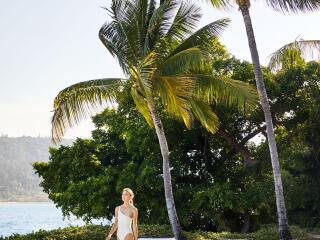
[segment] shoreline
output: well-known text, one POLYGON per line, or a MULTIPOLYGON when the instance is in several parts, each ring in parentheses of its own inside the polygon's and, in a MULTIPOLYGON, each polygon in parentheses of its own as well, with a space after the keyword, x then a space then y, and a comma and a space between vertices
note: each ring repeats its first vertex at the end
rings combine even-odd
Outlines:
POLYGON ((8 203, 12 204, 11 203, 17 204, 21 203, 19 204, 26 203, 30 204, 35 203, 54 203, 51 201, 0 201, 0 204, 10 204, 8 203))

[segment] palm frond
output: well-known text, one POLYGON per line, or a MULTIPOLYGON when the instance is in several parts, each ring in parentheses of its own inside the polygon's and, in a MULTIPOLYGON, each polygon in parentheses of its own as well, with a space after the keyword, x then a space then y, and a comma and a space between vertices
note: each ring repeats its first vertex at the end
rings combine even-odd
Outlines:
POLYGON ((116 57, 118 61, 120 66, 126 75, 127 74, 129 73, 129 66, 133 64, 127 53, 128 53, 128 48, 125 41, 122 41, 120 36, 115 32, 113 27, 113 23, 105 23, 101 28, 99 32, 99 37, 101 41, 114 58, 115 57, 116 57))
MULTIPOLYGON (((110 9, 104 7, 108 12, 112 19, 112 23, 105 23, 101 28, 99 32, 99 36, 101 40, 108 50, 112 49, 111 54, 118 56, 120 55, 115 54, 115 49, 122 53, 121 56, 126 56, 127 61, 131 64, 138 62, 139 58, 141 55, 141 50, 139 36, 140 29, 137 29, 136 19, 139 11, 138 6, 134 1, 126 0, 113 0, 110 9), (119 49, 115 48, 118 46, 122 47, 119 49), (111 48, 111 45, 116 46, 111 48)), ((129 70, 126 67, 125 70, 129 70)))
POLYGON ((175 14, 175 10, 177 6, 177 1, 173 0, 167 0, 157 8, 154 11, 150 19, 148 27, 148 35, 150 48, 153 49, 153 47, 158 41, 158 40, 166 34, 170 28, 172 24, 172 19, 174 18, 175 14))
POLYGON ((152 95, 153 87, 153 77, 156 70, 155 64, 158 59, 157 58, 157 53, 153 51, 152 51, 144 58, 138 66, 139 67, 132 67, 130 72, 132 82, 134 82, 136 86, 138 86, 140 92, 145 96, 150 96, 152 95))
POLYGON ((257 91, 255 87, 249 84, 242 81, 229 79, 221 77, 217 77, 208 75, 194 74, 193 77, 197 78, 197 96, 202 100, 209 103, 221 103, 225 104, 229 106, 234 106, 243 111, 247 110, 251 110, 255 109, 259 102, 259 99, 257 91))
POLYGON ((166 35, 166 37, 178 40, 180 41, 191 35, 195 29, 201 18, 200 7, 196 6, 195 4, 191 4, 190 1, 186 1, 181 3, 171 26, 166 35))
POLYGON ((143 116, 147 122, 150 127, 152 128, 154 127, 153 122, 153 120, 149 110, 148 105, 146 100, 142 94, 138 92, 136 88, 131 88, 131 95, 136 105, 136 106, 139 111, 143 116))
POLYGON ((205 47, 209 43, 211 39, 219 36, 228 25, 230 21, 228 18, 224 18, 226 19, 221 19, 204 26, 190 36, 181 43, 171 54, 171 56, 179 52, 192 47, 198 46, 205 47))
POLYGON ((267 4, 275 10, 280 11, 284 13, 294 12, 295 13, 299 12, 316 11, 320 9, 320 0, 266 0, 267 4))
POLYGON ((230 9, 228 8, 232 7, 234 0, 204 0, 207 2, 211 3, 214 8, 221 9, 230 9))
POLYGON ((285 45, 270 55, 270 60, 268 66, 271 70, 275 71, 285 67, 291 66, 300 62, 304 60, 301 59, 314 59, 312 60, 320 59, 320 40, 297 40, 293 42, 285 45))
POLYGON ((72 127, 77 124, 83 119, 110 103, 115 103, 118 96, 124 83, 124 79, 114 78, 107 79, 99 79, 82 82, 72 85, 59 92, 54 101, 54 112, 51 123, 52 124, 51 137, 53 142, 55 143, 59 142, 67 129, 67 128, 72 127))
MULTIPOLYGON (((137 13, 138 13, 136 17, 137 27, 138 33, 138 37, 140 48, 140 49, 144 49, 146 34, 147 36, 148 26, 148 18, 149 4, 149 0, 139 0, 141 1, 137 1, 137 13)), ((144 55, 144 51, 143 51, 142 55, 143 57, 144 55)))
POLYGON ((159 75, 164 76, 177 75, 189 72, 190 72, 191 69, 201 68, 200 67, 204 60, 204 57, 201 50, 196 47, 192 47, 181 51, 167 59, 158 67, 158 71, 159 75))
POLYGON ((190 77, 178 76, 157 76, 155 82, 155 86, 154 88, 155 94, 158 94, 164 106, 168 113, 174 116, 182 119, 185 124, 187 128, 191 128, 193 120, 193 114, 192 116, 190 101, 194 95, 195 89, 194 79, 190 77))
POLYGON ((149 34, 149 27, 150 21, 154 12, 156 8, 156 0, 150 0, 150 3, 149 3, 147 16, 145 20, 145 25, 147 29, 147 32, 145 33, 144 44, 142 50, 143 48, 143 54, 146 55, 148 51, 152 48, 153 44, 151 37, 149 34))
POLYGON ((201 101, 193 100, 191 100, 192 111, 197 120, 201 123, 201 125, 205 127, 209 132, 214 133, 217 131, 220 124, 219 125, 219 120, 216 114, 214 113, 209 105, 201 101))

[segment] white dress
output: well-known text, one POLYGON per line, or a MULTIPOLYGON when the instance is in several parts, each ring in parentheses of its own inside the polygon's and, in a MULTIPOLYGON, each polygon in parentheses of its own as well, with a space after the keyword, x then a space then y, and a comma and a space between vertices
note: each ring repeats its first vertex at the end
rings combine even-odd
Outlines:
POLYGON ((127 234, 129 233, 133 233, 131 226, 132 222, 132 218, 122 213, 120 208, 119 206, 118 217, 118 221, 117 236, 119 240, 124 240, 127 234))

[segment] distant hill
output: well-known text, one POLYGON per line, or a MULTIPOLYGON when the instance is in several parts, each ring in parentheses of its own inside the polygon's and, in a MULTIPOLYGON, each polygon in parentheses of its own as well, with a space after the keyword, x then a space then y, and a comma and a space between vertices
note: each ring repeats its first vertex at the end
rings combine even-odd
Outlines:
MULTIPOLYGON (((32 167, 32 162, 39 161, 47 162, 49 158, 48 148, 53 145, 48 137, 14 137, 0 136, 0 201, 49 201, 47 194, 43 193, 41 187, 39 186, 40 180, 38 176, 35 173, 32 167)), ((62 145, 69 145, 74 141, 70 139, 66 139, 62 141, 62 145)))

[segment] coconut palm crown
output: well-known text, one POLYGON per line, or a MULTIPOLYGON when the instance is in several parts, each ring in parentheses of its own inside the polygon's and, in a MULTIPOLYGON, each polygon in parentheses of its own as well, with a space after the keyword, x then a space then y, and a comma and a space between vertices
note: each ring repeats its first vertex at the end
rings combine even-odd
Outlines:
POLYGON ((107 49, 118 61, 126 77, 122 78, 107 78, 91 80, 77 83, 59 92, 54 101, 54 113, 52 119, 52 141, 58 144, 67 129, 77 124, 83 119, 111 103, 115 103, 124 86, 129 84, 130 93, 137 107, 151 127, 153 123, 148 103, 156 97, 162 101, 168 113, 183 120, 186 126, 190 128, 194 119, 198 119, 210 132, 216 132, 218 125, 218 118, 207 104, 223 100, 229 104, 235 104, 241 109, 254 107, 258 100, 256 90, 244 82, 222 78, 215 77, 211 74, 209 61, 210 57, 206 50, 211 39, 217 38, 228 25, 229 19, 217 20, 195 31, 201 16, 199 7, 184 1, 165 1, 159 7, 154 0, 141 0, 137 1, 123 0, 113 0, 110 8, 106 8, 111 19, 102 26, 99 32, 99 38, 107 49))

